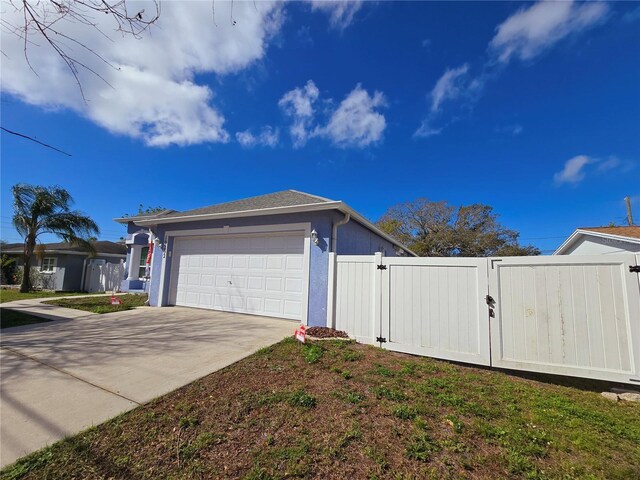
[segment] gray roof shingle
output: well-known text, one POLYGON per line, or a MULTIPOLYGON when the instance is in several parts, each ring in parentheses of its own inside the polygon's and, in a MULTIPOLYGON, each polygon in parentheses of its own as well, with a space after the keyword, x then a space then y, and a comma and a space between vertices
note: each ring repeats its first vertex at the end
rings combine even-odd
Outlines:
POLYGON ((330 203, 335 201, 329 199, 293 190, 285 190, 277 192, 214 205, 199 208, 180 212, 174 212, 164 215, 163 218, 179 217, 195 215, 201 215, 238 212, 283 207, 325 203, 330 203))

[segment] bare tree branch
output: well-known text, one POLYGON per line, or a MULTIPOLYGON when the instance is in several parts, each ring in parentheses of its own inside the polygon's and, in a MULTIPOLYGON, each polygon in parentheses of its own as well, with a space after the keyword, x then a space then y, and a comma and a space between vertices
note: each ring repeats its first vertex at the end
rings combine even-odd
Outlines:
POLYGON ((99 14, 108 15, 115 21, 115 31, 138 38, 158 20, 160 13, 160 0, 152 0, 153 10, 148 16, 143 8, 130 13, 127 0, 51 0, 43 2, 38 0, 11 0, 11 4, 17 11, 21 11, 23 20, 21 24, 12 24, 4 19, 0 21, 5 30, 24 40, 24 56, 31 70, 38 75, 30 61, 28 51, 30 46, 36 44, 31 37, 41 37, 63 61, 73 76, 83 100, 87 102, 79 75, 80 70, 86 70, 111 86, 97 71, 73 56, 72 50, 66 42, 76 45, 87 51, 110 67, 117 69, 114 65, 89 46, 62 32, 62 21, 82 24, 95 29, 104 37, 109 38, 100 28, 96 19, 99 14))
POLYGON ((30 136, 16 132, 0 126, 0 129, 5 132, 31 141, 51 149, 68 156, 72 156, 72 155, 53 146, 46 143, 40 141, 30 136))

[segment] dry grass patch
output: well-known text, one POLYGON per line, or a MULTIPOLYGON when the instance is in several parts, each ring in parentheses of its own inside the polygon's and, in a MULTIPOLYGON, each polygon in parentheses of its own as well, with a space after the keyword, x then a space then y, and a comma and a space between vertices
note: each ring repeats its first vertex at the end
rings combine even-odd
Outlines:
POLYGON ((116 296, 122 303, 118 305, 111 305, 110 295, 103 295, 90 297, 72 298, 67 298, 42 302, 48 304, 97 313, 108 313, 129 310, 139 306, 143 306, 148 299, 148 295, 130 294, 116 296))
POLYGON ((517 378, 501 373, 399 354, 349 342, 324 341, 306 346, 287 339, 225 369, 204 378, 104 424, 27 457, 2 472, 3 479, 30 478, 233 478, 256 479, 304 478, 332 479, 359 478, 640 478, 640 404, 609 402, 596 393, 517 378))

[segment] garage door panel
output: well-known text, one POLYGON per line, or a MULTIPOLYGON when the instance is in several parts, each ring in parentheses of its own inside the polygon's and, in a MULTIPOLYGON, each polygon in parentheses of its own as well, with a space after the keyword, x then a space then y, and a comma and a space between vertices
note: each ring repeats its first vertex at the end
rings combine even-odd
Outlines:
POLYGON ((232 275, 231 278, 231 287, 235 289, 246 289, 247 287, 247 277, 244 275, 232 275))
POLYGON ((246 307, 248 311, 257 312, 261 312, 264 308, 264 299, 259 297, 247 297, 246 302, 246 307))
POLYGON ((286 278, 285 281, 285 292, 290 293, 302 293, 303 289, 303 287, 302 280, 297 278, 286 278))
POLYGON ((182 305, 301 319, 303 315, 304 275, 304 237, 300 234, 272 234, 257 236, 231 237, 212 236, 195 238, 177 238, 174 245, 173 272, 169 297, 171 303, 182 305))
POLYGON ((271 292, 281 292, 282 290, 282 283, 283 279, 282 278, 274 277, 266 277, 265 280, 265 290, 271 292))
POLYGON ((249 269, 256 269, 263 270, 266 266, 266 257, 261 255, 262 256, 257 256, 251 255, 249 258, 249 266, 248 264, 249 269))
POLYGON ((284 313, 287 315, 299 315, 301 312, 301 302, 297 301, 285 300, 284 303, 284 313))
POLYGON ((248 268, 248 260, 249 260, 248 256, 242 255, 234 255, 232 258, 232 268, 237 269, 244 269, 248 268))
POLYGON ((270 256, 267 258, 267 262, 266 269, 271 270, 280 270, 282 269, 284 264, 283 259, 281 256, 270 256))
POLYGON ((286 270, 290 271, 295 270, 302 271, 303 267, 303 261, 302 257, 298 256, 294 256, 288 255, 286 258, 286 270))
POLYGON ((243 310, 245 306, 245 297, 236 295, 231 295, 230 298, 230 307, 233 309, 239 309, 243 310))
POLYGON ((230 268, 232 265, 232 257, 229 255, 221 255, 217 257, 217 267, 220 268, 230 268))
POLYGON ((283 310, 282 304, 282 300, 275 299, 271 298, 266 298, 264 304, 264 308, 266 313, 273 314, 277 314, 283 310))
POLYGON ((185 292, 185 303, 193 305, 197 305, 198 297, 198 293, 194 292, 185 292))
POLYGON ((248 289, 257 290, 263 290, 265 282, 264 281, 264 277, 260 276, 251 276, 247 278, 247 287, 248 289))

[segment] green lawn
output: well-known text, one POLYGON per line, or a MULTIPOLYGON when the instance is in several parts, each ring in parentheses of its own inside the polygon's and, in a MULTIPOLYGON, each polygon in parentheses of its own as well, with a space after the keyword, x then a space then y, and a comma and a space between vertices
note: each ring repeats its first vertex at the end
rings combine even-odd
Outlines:
POLYGON ((0 303, 9 302, 19 300, 66 296, 82 295, 86 295, 86 293, 76 292, 62 292, 40 291, 34 291, 26 293, 21 293, 16 289, 0 289, 0 303))
POLYGON ((85 297, 81 298, 67 298, 56 300, 45 301, 44 303, 56 305, 68 308, 78 309, 95 313, 107 313, 128 310, 139 306, 143 306, 148 299, 148 295, 125 294, 127 295, 119 295, 116 297, 122 301, 122 305, 110 305, 110 296, 85 297))
POLYGON ((0 308, 0 329, 10 328, 13 327, 38 323, 49 322, 50 320, 9 309, 4 308, 0 308))
POLYGON ((613 403, 592 392, 515 377, 503 373, 385 351, 378 348, 347 342, 327 341, 304 345, 288 339, 112 420, 28 456, 0 472, 2 479, 143 478, 218 478, 277 479, 285 478, 350 479, 496 478, 621 479, 640 478, 640 405, 629 402, 613 403))

